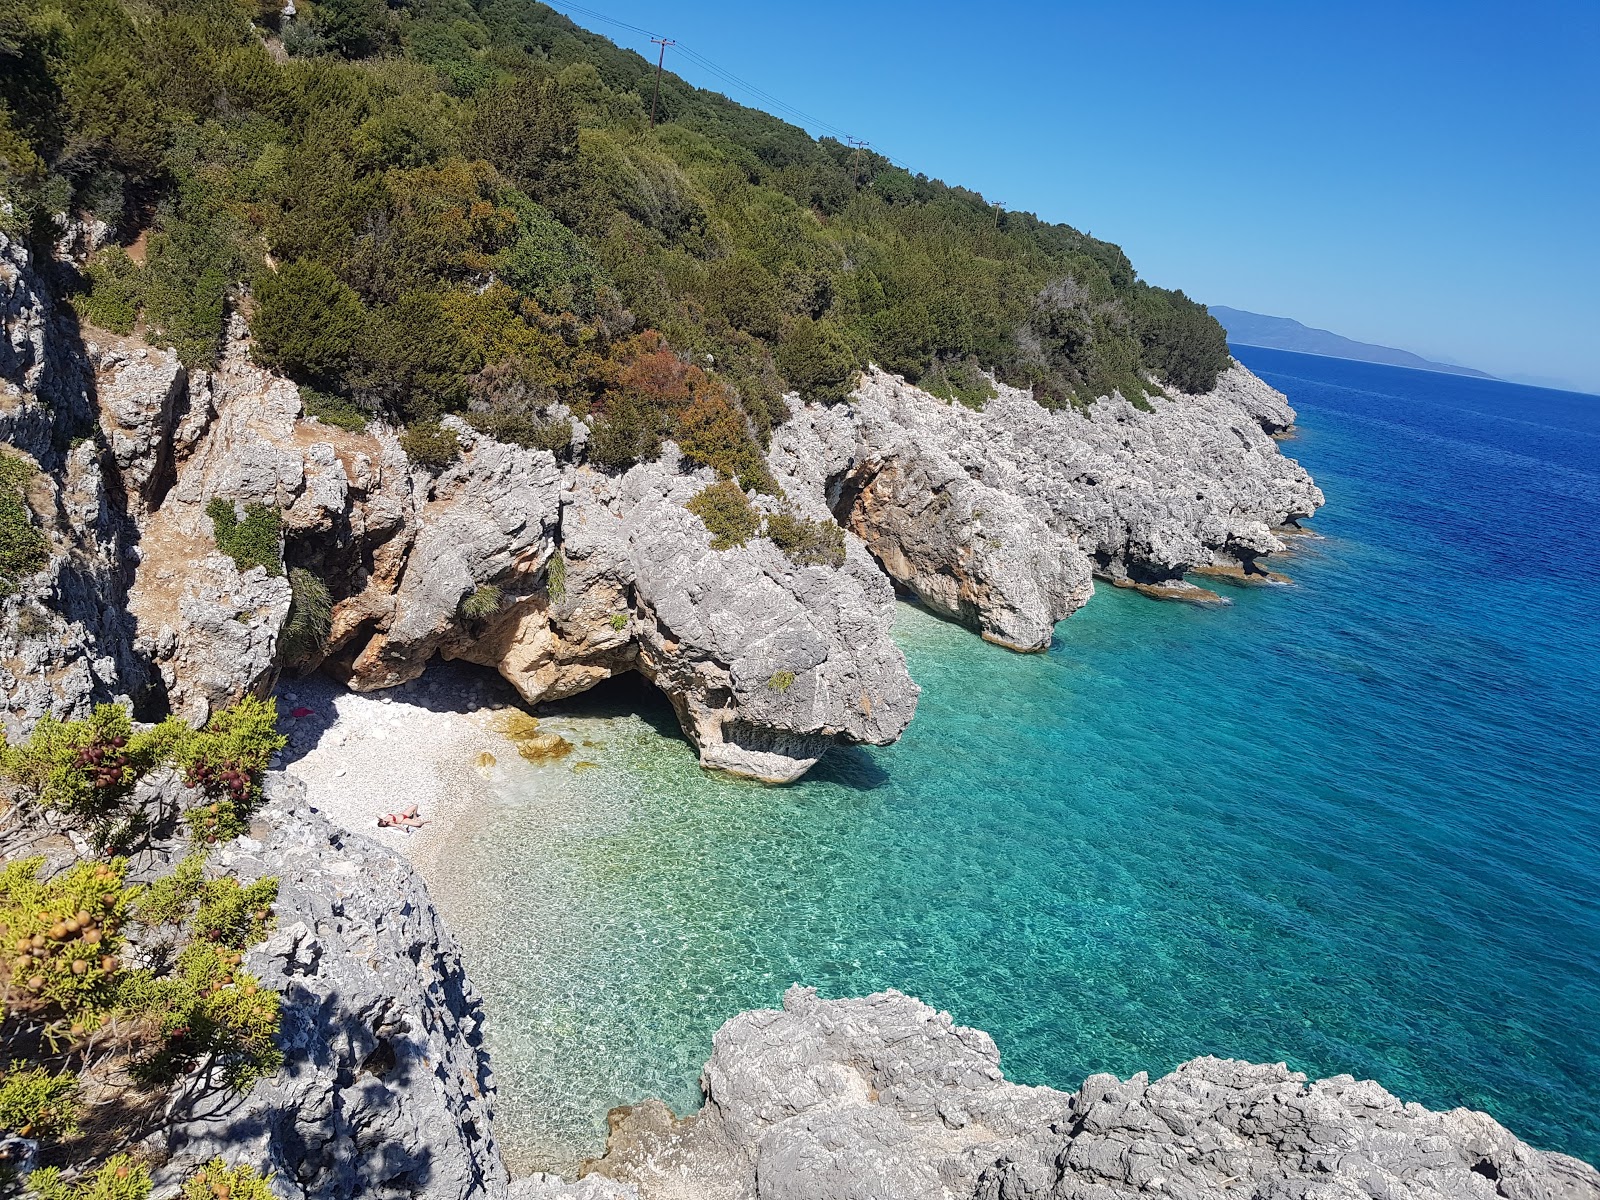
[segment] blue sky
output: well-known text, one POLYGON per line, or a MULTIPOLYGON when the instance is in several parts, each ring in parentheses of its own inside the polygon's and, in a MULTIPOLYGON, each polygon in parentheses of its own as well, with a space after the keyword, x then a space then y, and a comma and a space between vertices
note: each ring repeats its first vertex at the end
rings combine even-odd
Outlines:
MULTIPOLYGON (((805 4, 755 4, 716 0, 587 0, 585 7, 671 37, 791 105, 859 136, 912 168, 1122 244, 1144 277, 1210 302, 1277 315, 1521 380, 1600 391, 1600 2, 1275 3, 1105 0, 1095 3, 808 0, 805 4)), ((668 50, 668 64, 686 78, 760 107, 764 105, 668 50)), ((558 5, 585 26, 654 56, 645 38, 558 5)))

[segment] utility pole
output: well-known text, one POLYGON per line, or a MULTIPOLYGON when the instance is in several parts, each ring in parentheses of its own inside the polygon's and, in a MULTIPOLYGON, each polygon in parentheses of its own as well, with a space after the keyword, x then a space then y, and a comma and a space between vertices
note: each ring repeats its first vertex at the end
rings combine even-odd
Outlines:
POLYGON ((859 187, 861 182, 860 177, 860 163, 862 151, 869 147, 869 143, 855 138, 847 138, 847 142, 855 148, 852 163, 852 185, 859 187))
POLYGON ((657 126, 657 108, 660 83, 664 61, 664 54, 667 46, 675 44, 675 40, 651 37, 650 42, 660 44, 660 53, 658 59, 658 68, 652 97, 651 124, 652 130, 657 126))
POLYGON ((994 201, 995 219, 995 224, 998 229, 999 226, 1000 216, 1005 204, 1005 201, 994 201))

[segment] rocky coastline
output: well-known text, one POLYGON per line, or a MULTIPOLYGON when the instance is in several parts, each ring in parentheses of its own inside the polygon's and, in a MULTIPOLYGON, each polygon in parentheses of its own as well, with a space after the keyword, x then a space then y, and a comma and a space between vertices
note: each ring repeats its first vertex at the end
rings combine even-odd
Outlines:
MULTIPOLYGON (((495 668, 529 705, 574 694, 620 672, 638 671, 666 693, 704 766, 778 783, 798 778, 836 742, 891 743, 913 718, 918 692, 888 631, 897 587, 1003 647, 1036 652, 1102 580, 1180 599, 1215 599, 1186 575, 1271 580, 1262 562, 1323 500, 1311 478, 1276 446, 1294 418, 1283 397, 1237 366, 1206 396, 1169 395, 1139 407, 1113 395, 1084 410, 1048 411, 1003 385, 981 413, 946 403, 876 369, 866 373, 845 405, 790 403, 767 459, 791 512, 844 527, 842 564, 797 564, 766 538, 718 551, 686 502, 715 477, 667 452, 618 475, 497 441, 449 418, 461 457, 433 472, 412 466, 389 429, 349 432, 306 418, 294 385, 252 363, 248 327, 236 317, 216 370, 189 371, 170 353, 80 328, 49 296, 24 248, 0 234, 0 436, 36 470, 25 500, 50 549, 48 564, 0 601, 0 685, 9 736, 119 700, 145 719, 171 711, 192 722, 275 683, 292 592, 284 576, 218 552, 209 508, 265 506, 280 514, 284 559, 323 578, 335 602, 318 668, 358 692, 414 681, 436 657, 495 668), (464 603, 493 592, 488 612, 464 603)), ((275 1194, 288 1197, 852 1197, 1095 1198, 1151 1193, 1179 1196, 1597 1197, 1600 1175, 1575 1160, 1531 1149, 1481 1113, 1432 1113, 1345 1077, 1312 1083, 1282 1067, 1199 1059, 1156 1081, 1093 1076, 1075 1094, 1006 1083, 991 1039, 896 993, 832 1002, 792 989, 781 1012, 743 1013, 718 1033, 704 1077, 705 1110, 682 1120, 652 1101, 615 1114, 608 1151, 580 1181, 509 1179, 493 1135, 494 1083, 480 1037, 484 1014, 423 882, 400 857, 311 810, 297 781, 275 774, 251 831, 215 852, 238 878, 279 877, 275 933, 246 962, 284 1000, 284 1069, 225 1102, 178 1104, 146 1146, 162 1189, 216 1152, 273 1172, 275 1194)), ((139 868, 152 876, 178 854, 174 837, 139 868)), ((83 854, 62 840, 52 850, 58 867, 83 854)))
POLYGON ((215 548, 212 505, 277 513, 286 563, 313 572, 332 593, 331 629, 318 657, 301 663, 365 692, 416 679, 434 658, 463 659, 497 669, 529 704, 569 696, 622 671, 638 671, 668 695, 704 766, 778 783, 798 778, 835 742, 888 743, 914 715, 918 690, 888 632, 896 587, 1013 650, 1046 648, 1054 625, 1088 600, 1095 577, 1181 598, 1215 598, 1184 579, 1192 569, 1266 578, 1259 560, 1284 547, 1276 532, 1316 512, 1322 493, 1272 439, 1294 421, 1285 398, 1237 365, 1205 396, 1166 395, 1138 407, 1114 395, 1085 410, 1047 410, 1003 384, 981 413, 940 401, 892 376, 869 369, 845 405, 789 402, 790 418, 775 431, 767 460, 783 497, 755 496, 756 506, 844 526, 842 563, 797 563, 765 537, 721 550, 685 503, 716 476, 688 466, 673 449, 621 473, 600 471, 574 458, 499 442, 447 417, 460 457, 436 471, 415 467, 382 425, 353 433, 305 417, 296 387, 253 363, 247 325, 235 316, 217 369, 190 372, 170 353, 78 327, 47 295, 22 246, 0 243, 7 342, 0 433, 39 466, 39 517, 55 544, 51 567, 10 598, 3 645, 7 729, 16 736, 46 711, 62 718, 121 695, 143 714, 172 710, 195 722, 241 695, 267 689, 280 667, 279 634, 293 597, 287 580, 260 567, 243 570, 215 548))

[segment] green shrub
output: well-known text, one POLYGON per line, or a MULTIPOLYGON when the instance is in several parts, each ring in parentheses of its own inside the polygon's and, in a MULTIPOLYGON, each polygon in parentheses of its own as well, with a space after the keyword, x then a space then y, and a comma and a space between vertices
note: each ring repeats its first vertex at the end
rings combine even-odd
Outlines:
POLYGON ((546 569, 546 590, 551 599, 559 602, 566 597, 567 564, 563 552, 558 550, 551 558, 546 569))
POLYGON ((214 535, 218 548, 232 559, 241 572, 262 565, 270 575, 283 575, 281 549, 281 517, 278 510, 267 505, 254 503, 245 505, 245 519, 239 520, 234 503, 215 496, 207 505, 206 514, 213 521, 214 535))
POLYGON ((770 690, 780 693, 785 692, 795 682, 796 676, 794 672, 787 670, 780 670, 772 675, 767 682, 770 690))
POLYGON ((161 877, 146 887, 136 898, 134 904, 135 917, 148 926, 181 926, 188 915, 191 907, 200 895, 205 883, 205 854, 197 852, 187 856, 176 865, 172 874, 161 877))
POLYGON ((528 449, 548 450, 558 454, 570 447, 573 437, 573 424, 569 418, 544 419, 526 411, 508 412, 470 413, 465 417, 476 429, 499 441, 519 445, 528 449))
POLYGON ((613 613, 610 619, 611 625, 614 631, 620 632, 628 626, 630 618, 628 614, 623 612, 613 613))
POLYGON ((729 395, 717 388, 700 397, 679 417, 675 436, 681 450, 690 462, 710 467, 723 477, 736 479, 742 487, 775 496, 779 488, 770 473, 765 458, 750 431, 748 419, 729 395))
POLYGON ((500 611, 502 600, 501 588, 493 584, 484 584, 477 587, 462 600, 460 607, 461 615, 468 620, 482 620, 493 616, 500 611))
POLYGON ((307 386, 302 385, 299 390, 305 415, 326 425, 353 433, 364 433, 368 423, 366 414, 351 400, 307 386))
POLYGON ((125 336, 133 331, 142 301, 144 282, 142 272, 121 247, 111 247, 94 256, 83 269, 88 289, 74 299, 74 305, 88 323, 125 336))
POLYGON ((24 460, 8 452, 0 452, 0 597, 14 593, 21 580, 42 570, 49 561, 49 542, 35 525, 30 511, 23 497, 23 489, 36 473, 24 460))
POLYGON ((47 715, 38 721, 28 740, 20 746, 0 748, 0 772, 28 790, 45 807, 71 816, 95 821, 104 820, 131 791, 139 775, 154 764, 156 749, 149 736, 135 737, 128 713, 118 705, 98 705, 87 720, 63 723, 47 715))
POLYGON ((93 1174, 73 1183, 65 1182, 59 1168, 49 1167, 32 1172, 28 1178, 28 1187, 42 1200, 147 1200, 153 1185, 145 1167, 130 1155, 119 1153, 111 1158, 93 1174))
POLYGON ((251 1167, 243 1165, 229 1170, 222 1158, 216 1157, 195 1171, 185 1180, 180 1195, 182 1200, 220 1200, 223 1196, 230 1200, 276 1200, 267 1182, 251 1167))
POLYGON ((261 778, 272 756, 287 742, 276 730, 277 712, 275 700, 247 696, 233 706, 216 713, 203 730, 192 732, 176 747, 174 758, 189 787, 200 788, 213 800, 187 814, 192 826, 212 829, 206 841, 224 840, 243 831, 243 823, 261 802, 261 778))
POLYGON ((265 365, 280 369, 291 376, 315 382, 332 382, 350 366, 368 317, 359 296, 323 263, 299 261, 286 264, 275 272, 264 272, 255 284, 256 309, 252 317, 253 353, 265 365))
POLYGON ((723 479, 704 488, 686 503, 686 508, 700 518, 712 536, 711 547, 717 551, 744 545, 760 528, 760 518, 743 491, 734 481, 723 479))
POLYGON ((279 1067, 283 1056, 275 1044, 282 1012, 279 996, 240 968, 241 951, 198 939, 181 950, 172 973, 157 977, 145 971, 130 975, 119 996, 126 1011, 155 1018, 159 1028, 157 1043, 133 1066, 134 1077, 147 1085, 167 1085, 198 1064, 218 1073, 226 1085, 242 1090, 279 1067))
POLYGON ((196 851, 178 863, 172 874, 152 882, 134 901, 134 915, 145 925, 183 927, 196 939, 214 943, 231 950, 241 950, 262 940, 270 926, 271 908, 277 899, 278 879, 267 877, 246 886, 230 875, 207 880, 205 872, 206 854, 196 851))
POLYGON ((121 927, 135 891, 123 887, 128 862, 120 857, 108 863, 83 862, 42 882, 37 875, 45 860, 38 856, 12 861, 0 873, 0 944, 8 1008, 24 1008, 79 1032, 95 1028, 118 1007, 123 976, 119 955, 123 942, 121 927))
POLYGON ((802 566, 810 565, 839 567, 844 564, 846 557, 843 529, 833 520, 813 520, 804 518, 787 511, 767 515, 765 533, 791 561, 802 566))
POLYGON ((13 1133, 22 1137, 56 1139, 75 1132, 79 1115, 79 1081, 76 1075, 68 1073, 53 1073, 41 1067, 26 1068, 14 1062, 9 1071, 0 1076, 0 1132, 13 1133))
POLYGON ((332 599, 328 588, 316 574, 305 568, 289 568, 288 579, 291 589, 290 607, 279 635, 280 659, 290 664, 302 662, 320 654, 324 648, 331 630, 332 599))
POLYGON ((944 400, 954 400, 975 411, 982 411, 986 405, 997 393, 990 379, 984 375, 976 360, 970 358, 953 362, 938 362, 917 380, 918 387, 944 400))
POLYGON ((412 464, 433 471, 440 471, 453 463, 460 457, 461 449, 456 434, 438 423, 429 421, 413 423, 404 430, 399 439, 402 450, 412 464))
POLYGON ((789 383, 805 399, 832 403, 844 400, 853 386, 858 370, 858 359, 832 321, 803 318, 793 324, 778 350, 777 361, 789 383))

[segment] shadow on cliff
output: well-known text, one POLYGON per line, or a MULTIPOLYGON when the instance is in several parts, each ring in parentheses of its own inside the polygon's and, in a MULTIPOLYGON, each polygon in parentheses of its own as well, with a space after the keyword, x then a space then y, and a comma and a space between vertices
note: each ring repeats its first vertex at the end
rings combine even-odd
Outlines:
MULTIPOLYGON (((318 992, 292 982, 285 993, 280 1042, 286 1059, 280 1070, 247 1093, 203 1085, 176 1105, 165 1123, 168 1155, 196 1161, 239 1147, 271 1145, 277 1152, 273 1167, 291 1176, 308 1196, 340 1198, 377 1194, 414 1194, 425 1191, 437 1173, 434 1152, 405 1126, 412 1118, 403 1100, 412 1089, 429 1087, 426 1032, 410 1028, 411 1016, 384 1008, 376 1012, 359 1011, 338 991, 318 992)), ((469 1146, 488 1136, 469 1121, 460 1131, 469 1146)))

